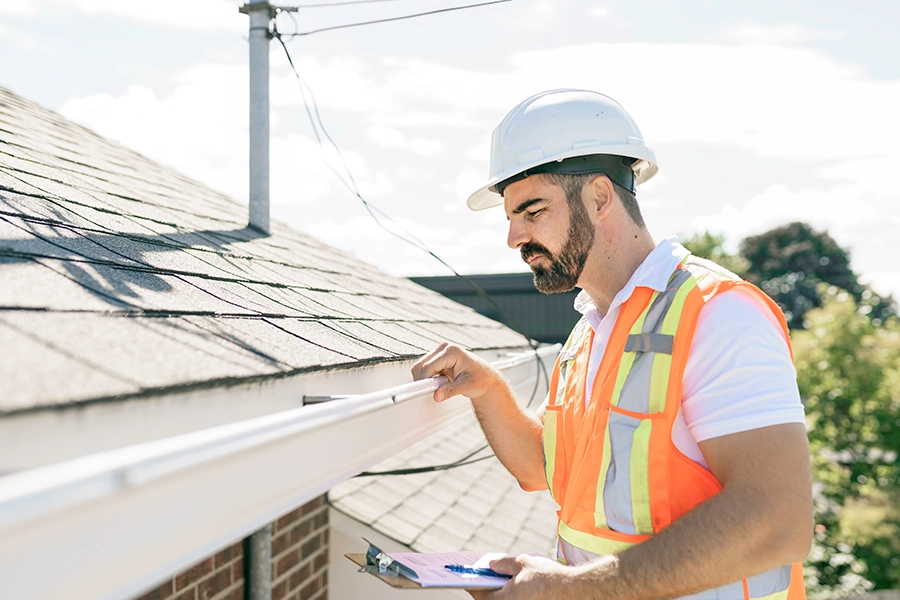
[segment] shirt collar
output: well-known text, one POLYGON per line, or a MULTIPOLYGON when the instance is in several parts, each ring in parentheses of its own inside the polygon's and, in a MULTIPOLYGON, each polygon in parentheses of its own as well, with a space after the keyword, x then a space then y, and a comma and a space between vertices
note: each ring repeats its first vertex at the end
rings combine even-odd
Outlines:
MULTIPOLYGON (((690 252, 680 244, 676 236, 672 236, 661 241, 635 271, 625 286, 617 293, 612 302, 608 314, 613 312, 616 308, 627 300, 638 286, 649 287, 658 292, 664 291, 673 272, 681 262, 690 252)), ((586 318, 596 331, 603 317, 591 297, 583 290, 575 297, 574 308, 586 318)))

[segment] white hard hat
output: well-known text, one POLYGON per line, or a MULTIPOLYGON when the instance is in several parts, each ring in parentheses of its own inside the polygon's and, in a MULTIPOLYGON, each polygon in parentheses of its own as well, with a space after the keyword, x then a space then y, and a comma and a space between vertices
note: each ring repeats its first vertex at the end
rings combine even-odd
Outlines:
POLYGON ((596 92, 572 89, 561 89, 543 92, 528 98, 508 113, 492 135, 489 181, 469 197, 467 203, 471 210, 480 210, 502 204, 503 200, 496 187, 509 179, 517 176, 521 177, 536 172, 588 172, 583 167, 574 171, 553 168, 553 163, 560 163, 565 159, 596 156, 601 165, 604 157, 626 157, 624 163, 633 173, 633 184, 639 185, 654 176, 658 170, 655 153, 645 145, 640 130, 622 106, 607 96, 596 92))

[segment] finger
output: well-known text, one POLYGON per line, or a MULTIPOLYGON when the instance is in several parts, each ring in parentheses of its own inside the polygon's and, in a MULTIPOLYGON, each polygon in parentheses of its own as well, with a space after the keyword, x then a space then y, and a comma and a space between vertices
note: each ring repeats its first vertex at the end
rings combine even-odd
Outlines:
POLYGON ((520 559, 524 557, 527 559, 528 555, 520 555, 515 557, 509 556, 491 561, 489 565, 492 570, 502 574, 514 576, 520 572, 524 566, 525 561, 520 559))
POLYGON ((433 399, 437 402, 442 402, 460 393, 460 388, 462 383, 463 377, 461 377, 455 381, 457 382, 451 382, 447 381, 438 386, 433 395, 433 399))
POLYGON ((435 352, 432 356, 425 360, 422 365, 422 371, 429 377, 433 377, 439 375, 444 375, 451 381, 455 378, 460 362, 466 357, 458 347, 452 345, 448 345, 441 350, 435 352))
POLYGON ((449 345, 446 341, 430 352, 420 358, 412 367, 411 372, 414 380, 420 380, 433 376, 428 373, 427 374, 425 365, 432 360, 438 354, 443 351, 449 345))

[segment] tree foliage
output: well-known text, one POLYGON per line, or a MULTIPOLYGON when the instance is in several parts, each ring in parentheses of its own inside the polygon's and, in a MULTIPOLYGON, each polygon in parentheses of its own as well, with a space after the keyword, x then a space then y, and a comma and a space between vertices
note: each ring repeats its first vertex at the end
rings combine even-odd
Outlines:
MULTIPOLYGON (((866 288, 859 283, 857 276, 850 267, 849 253, 838 245, 827 232, 817 232, 805 223, 795 222, 758 235, 745 238, 740 246, 740 253, 749 263, 746 273, 746 278, 760 287, 781 306, 791 329, 802 329, 804 316, 809 310, 821 306, 820 284, 824 283, 848 291, 859 303, 866 288)), ((884 319, 894 313, 891 299, 884 300, 877 298, 871 303, 876 317, 884 319)))
POLYGON ((739 276, 744 276, 749 266, 749 262, 744 257, 727 252, 724 248, 724 236, 705 232, 692 236, 681 243, 696 256, 708 259, 729 270, 739 276))
POLYGON ((810 442, 818 491, 816 548, 809 562, 815 584, 820 588, 838 590, 843 594, 873 586, 877 589, 892 589, 900 585, 900 436, 900 324, 895 316, 880 323, 872 317, 874 296, 864 291, 859 305, 849 293, 834 287, 823 286, 820 291, 824 306, 807 314, 807 329, 793 334, 799 388, 806 405, 810 442))
POLYGON ((782 306, 792 331, 798 382, 808 421, 816 494, 816 539, 807 564, 808 591, 812 600, 847 597, 872 589, 900 589, 900 365, 900 325, 892 299, 884 299, 860 284, 849 264, 849 255, 826 232, 817 232, 804 223, 794 223, 742 240, 739 256, 724 251, 722 237, 706 233, 689 238, 684 244, 696 255, 713 260, 760 286, 782 306))

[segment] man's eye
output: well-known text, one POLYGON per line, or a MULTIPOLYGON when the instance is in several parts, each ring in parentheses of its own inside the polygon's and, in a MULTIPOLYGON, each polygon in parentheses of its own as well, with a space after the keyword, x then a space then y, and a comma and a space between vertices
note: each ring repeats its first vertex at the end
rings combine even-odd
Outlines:
POLYGON ((530 217, 534 217, 544 211, 544 209, 540 208, 542 209, 538 209, 531 211, 527 211, 527 215, 530 217))

